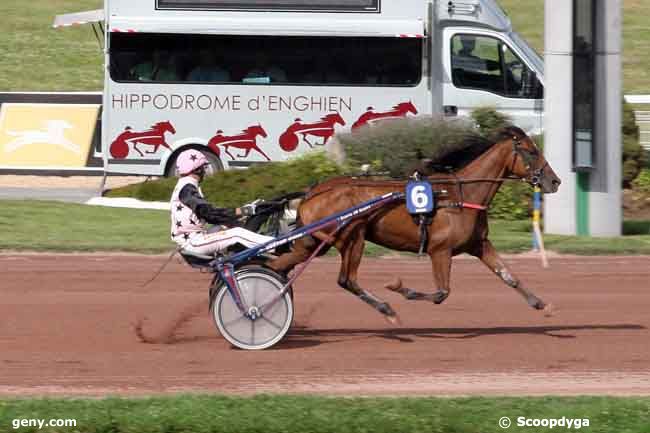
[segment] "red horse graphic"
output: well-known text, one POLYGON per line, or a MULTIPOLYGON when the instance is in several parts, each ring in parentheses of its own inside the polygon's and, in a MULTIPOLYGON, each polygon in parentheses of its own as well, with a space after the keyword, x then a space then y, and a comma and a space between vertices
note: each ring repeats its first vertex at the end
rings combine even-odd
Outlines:
POLYGON ((303 141, 308 144, 311 149, 315 146, 306 138, 310 135, 323 138, 323 143, 314 143, 324 146, 335 133, 335 125, 338 124, 344 126, 345 122, 339 113, 333 113, 322 117, 320 122, 308 124, 302 122, 299 118, 280 136, 279 141, 280 146, 284 151, 289 152, 294 151, 297 147, 299 143, 299 134, 303 141))
POLYGON ((352 125, 351 129, 355 130, 363 126, 370 125, 378 121, 389 119, 401 118, 406 117, 408 113, 417 114, 419 113, 411 101, 407 102, 401 103, 393 107, 392 111, 382 112, 374 112, 374 107, 368 107, 367 111, 359 117, 359 119, 352 125))
POLYGON ((233 160, 236 158, 229 152, 229 147, 234 147, 240 149, 245 149, 245 154, 236 156, 239 158, 246 158, 249 154, 251 150, 255 150, 263 156, 270 162, 270 158, 257 146, 257 136, 267 137, 267 134, 260 124, 248 128, 242 131, 242 134, 234 136, 224 136, 222 130, 218 130, 215 136, 209 141, 208 146, 220 157, 220 146, 222 146, 229 157, 233 160))
POLYGON ((119 135, 111 144, 110 149, 111 156, 116 159, 123 159, 127 157, 129 153, 129 144, 133 145, 133 149, 139 153, 141 157, 145 155, 137 146, 137 144, 152 146, 154 150, 146 151, 147 154, 152 154, 157 152, 160 146, 172 150, 165 140, 165 132, 173 134, 177 133, 175 129, 169 121, 156 123, 149 130, 142 132, 134 132, 131 127, 126 127, 124 132, 119 135))

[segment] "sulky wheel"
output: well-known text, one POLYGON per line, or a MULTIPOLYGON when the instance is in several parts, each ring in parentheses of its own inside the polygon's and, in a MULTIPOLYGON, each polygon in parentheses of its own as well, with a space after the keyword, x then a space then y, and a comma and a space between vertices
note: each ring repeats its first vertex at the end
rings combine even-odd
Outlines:
POLYGON ((219 288, 212 303, 212 315, 218 329, 225 339, 238 348, 248 350, 260 350, 268 348, 281 341, 290 328, 293 317, 293 304, 289 291, 282 296, 277 298, 285 284, 284 279, 276 273, 258 266, 249 266, 237 270, 235 275, 244 303, 248 309, 247 314, 243 314, 236 305, 225 284, 219 288))

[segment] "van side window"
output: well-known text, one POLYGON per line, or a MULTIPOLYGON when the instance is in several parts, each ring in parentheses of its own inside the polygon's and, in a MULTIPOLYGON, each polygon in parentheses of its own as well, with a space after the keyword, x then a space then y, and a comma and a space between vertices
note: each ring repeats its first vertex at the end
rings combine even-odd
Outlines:
POLYGON ((344 86, 371 86, 382 87, 417 86, 421 81, 422 67, 423 40, 415 38, 379 37, 238 36, 220 35, 121 33, 111 33, 110 58, 110 73, 113 80, 119 82, 154 82, 200 84, 291 85, 344 86))
POLYGON ((487 91, 511 98, 543 99, 543 89, 536 76, 507 45, 495 38, 468 34, 458 34, 453 36, 451 44, 452 81, 457 88, 467 88, 487 91))

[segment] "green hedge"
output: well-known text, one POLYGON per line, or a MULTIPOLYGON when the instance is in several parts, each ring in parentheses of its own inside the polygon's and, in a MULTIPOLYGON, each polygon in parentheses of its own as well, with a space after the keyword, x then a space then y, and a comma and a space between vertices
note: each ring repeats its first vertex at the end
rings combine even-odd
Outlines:
POLYGON ((394 177, 403 177, 411 174, 415 166, 424 158, 434 159, 452 149, 457 149, 463 146, 463 139, 470 134, 476 134, 477 131, 470 122, 456 121, 448 121, 443 118, 423 117, 414 119, 403 119, 388 121, 373 127, 367 127, 357 131, 338 135, 337 139, 345 147, 346 163, 353 170, 364 164, 370 164, 376 172, 387 172, 394 177))
POLYGON ((631 183, 634 190, 641 193, 650 194, 650 169, 646 169, 648 168, 642 170, 635 180, 631 183))
MULTIPOLYGON (((323 153, 316 152, 288 161, 253 166, 246 170, 231 170, 220 172, 204 180, 201 185, 202 190, 208 200, 216 205, 224 207, 235 207, 258 198, 269 199, 284 194, 301 190, 326 179, 343 173, 342 168, 332 161, 323 153)), ((132 197, 147 201, 168 201, 176 183, 176 177, 145 182, 113 190, 106 194, 110 197, 132 197)))
POLYGON ((640 144, 639 140, 640 132, 635 120, 634 111, 631 105, 623 101, 622 130, 622 138, 623 142, 622 155, 623 164, 622 171, 622 186, 625 188, 630 188, 633 182, 641 172, 648 162, 648 156, 645 150, 640 144))

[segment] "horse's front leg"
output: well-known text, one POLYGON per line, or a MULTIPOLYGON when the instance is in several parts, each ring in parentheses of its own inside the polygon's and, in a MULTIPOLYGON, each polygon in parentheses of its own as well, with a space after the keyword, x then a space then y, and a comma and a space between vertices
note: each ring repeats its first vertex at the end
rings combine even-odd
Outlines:
POLYGON ((144 155, 137 146, 138 142, 137 141, 131 142, 130 141, 128 142, 133 144, 133 149, 142 157, 144 157, 144 155))
POLYGON ((302 136, 303 141, 309 145, 309 147, 313 149, 314 147, 312 143, 308 140, 307 135, 308 134, 301 134, 302 136))
POLYGON ((451 263, 452 257, 451 251, 447 249, 436 251, 430 253, 434 281, 437 288, 437 292, 431 293, 422 293, 409 288, 403 287, 401 279, 397 278, 394 282, 387 284, 385 287, 390 290, 398 293, 408 300, 421 300, 440 304, 446 300, 451 291, 450 284, 451 263))
POLYGON ((362 223, 361 225, 354 227, 349 231, 339 238, 335 245, 341 254, 342 260, 338 283, 341 287, 354 294, 360 299, 384 315, 385 318, 394 324, 399 324, 399 319, 396 313, 388 303, 361 287, 357 282, 357 275, 363 254, 365 239, 365 227, 362 223))
POLYGON ((526 300, 529 305, 535 309, 544 311, 548 314, 552 314, 552 305, 544 302, 530 291, 526 289, 521 281, 511 273, 500 257, 498 253, 490 241, 486 239, 484 239, 477 251, 472 254, 478 258, 506 284, 514 289, 526 300))

